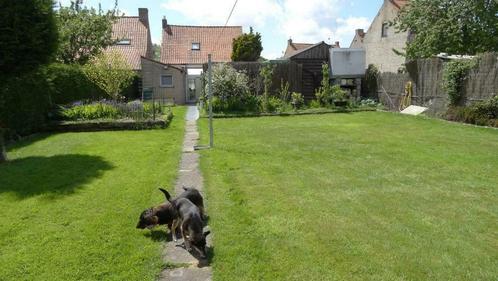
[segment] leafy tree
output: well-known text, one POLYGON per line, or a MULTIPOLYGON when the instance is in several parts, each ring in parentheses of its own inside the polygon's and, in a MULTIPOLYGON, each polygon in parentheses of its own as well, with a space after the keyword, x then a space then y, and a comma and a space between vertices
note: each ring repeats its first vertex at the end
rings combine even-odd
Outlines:
POLYGON ((57 56, 58 60, 64 63, 69 64, 73 63, 84 64, 92 57, 98 55, 102 50, 116 42, 112 37, 112 27, 113 23, 116 19, 116 8, 105 13, 101 9, 97 10, 93 8, 82 7, 79 1, 71 1, 70 7, 61 7, 57 13, 60 37, 60 47, 57 56))
POLYGON ((113 99, 117 100, 121 98, 120 93, 129 86, 130 86, 136 76, 136 74, 128 63, 124 59, 121 54, 115 51, 111 51, 109 52, 104 52, 91 59, 85 67, 85 73, 91 81, 92 81, 97 85, 107 94, 113 99))
MULTIPOLYGON (((39 66, 50 62, 57 47, 57 42, 58 34, 53 9, 53 4, 52 0, 26 0, 6 1, 1 1, 0 16, 0 86, 0 109, 5 110, 8 105, 5 101, 5 86, 9 80, 25 73, 35 71, 39 66)), ((8 124, 6 120, 0 120, 0 162, 6 161, 7 157, 4 142, 4 131, 8 124)))
POLYGON ((249 33, 246 33, 233 40, 232 47, 232 53, 231 57, 233 61, 257 61, 260 57, 261 53, 263 49, 261 39, 261 34, 257 32, 253 34, 253 30, 251 26, 249 33))
POLYGON ((57 47, 57 36, 58 38, 56 23, 53 11, 53 5, 52 0, 22 0, 10 1, 2 0, 0 11, 0 75, 4 77, 9 76, 13 76, 34 70, 40 65, 50 62, 53 54, 57 47))
POLYGON ((161 52, 161 46, 158 44, 153 44, 153 59, 158 61, 160 60, 161 52))
POLYGON ((498 0, 441 0, 437 1, 429 0, 412 0, 400 13, 398 17, 393 23, 397 31, 409 31, 415 35, 406 47, 406 57, 411 58, 426 58, 442 52, 453 54, 467 54, 472 55, 489 51, 498 51, 498 0))

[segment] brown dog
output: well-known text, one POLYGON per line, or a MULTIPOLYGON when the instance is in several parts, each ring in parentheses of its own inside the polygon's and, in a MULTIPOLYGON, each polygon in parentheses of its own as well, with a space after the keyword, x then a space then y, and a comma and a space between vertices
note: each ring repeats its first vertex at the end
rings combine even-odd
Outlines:
MULTIPOLYGON (((170 194, 163 188, 158 188, 165 196, 167 200, 166 202, 155 207, 149 208, 143 211, 140 216, 136 228, 141 229, 150 229, 158 225, 168 225, 168 229, 172 230, 172 223, 178 216, 177 210, 172 205, 169 201, 171 198, 170 194)), ((197 189, 184 187, 183 186, 184 192, 174 199, 175 200, 182 198, 188 199, 196 205, 201 211, 201 214, 204 218, 204 208, 203 199, 201 195, 197 189)))

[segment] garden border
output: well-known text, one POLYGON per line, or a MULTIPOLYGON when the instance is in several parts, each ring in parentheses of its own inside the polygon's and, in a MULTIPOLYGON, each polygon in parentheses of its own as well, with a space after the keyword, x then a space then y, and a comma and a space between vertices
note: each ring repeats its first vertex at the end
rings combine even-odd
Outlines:
MULTIPOLYGON (((356 109, 328 109, 318 110, 314 111, 309 109, 306 111, 289 112, 271 113, 229 113, 227 114, 213 113, 213 118, 242 118, 261 117, 284 116, 288 116, 311 115, 317 115, 337 113, 347 113, 362 112, 377 111, 377 108, 358 108, 356 109)), ((208 115, 204 113, 201 117, 204 118, 208 118, 208 115)))
POLYGON ((108 131, 131 130, 138 130, 157 129, 159 128, 163 129, 168 127, 174 116, 172 112, 169 112, 164 119, 138 121, 130 120, 106 120, 84 121, 70 121, 54 122, 50 123, 45 131, 54 132, 85 132, 108 131))

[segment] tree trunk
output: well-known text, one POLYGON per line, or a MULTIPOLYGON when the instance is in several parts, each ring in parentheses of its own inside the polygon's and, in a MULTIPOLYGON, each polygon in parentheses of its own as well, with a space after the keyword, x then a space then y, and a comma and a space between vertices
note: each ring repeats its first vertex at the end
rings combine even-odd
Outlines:
POLYGON ((5 146, 4 137, 2 129, 0 129, 0 163, 7 161, 6 149, 5 146))

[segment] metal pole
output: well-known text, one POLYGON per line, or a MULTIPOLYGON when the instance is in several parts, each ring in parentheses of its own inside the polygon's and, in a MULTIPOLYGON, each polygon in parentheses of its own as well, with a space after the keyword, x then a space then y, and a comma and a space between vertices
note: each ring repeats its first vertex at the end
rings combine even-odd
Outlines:
POLYGON ((212 69, 211 54, 209 54, 208 57, 208 88, 209 108, 209 120, 210 140, 210 145, 211 149, 214 145, 213 134, 213 127, 212 100, 212 69))

